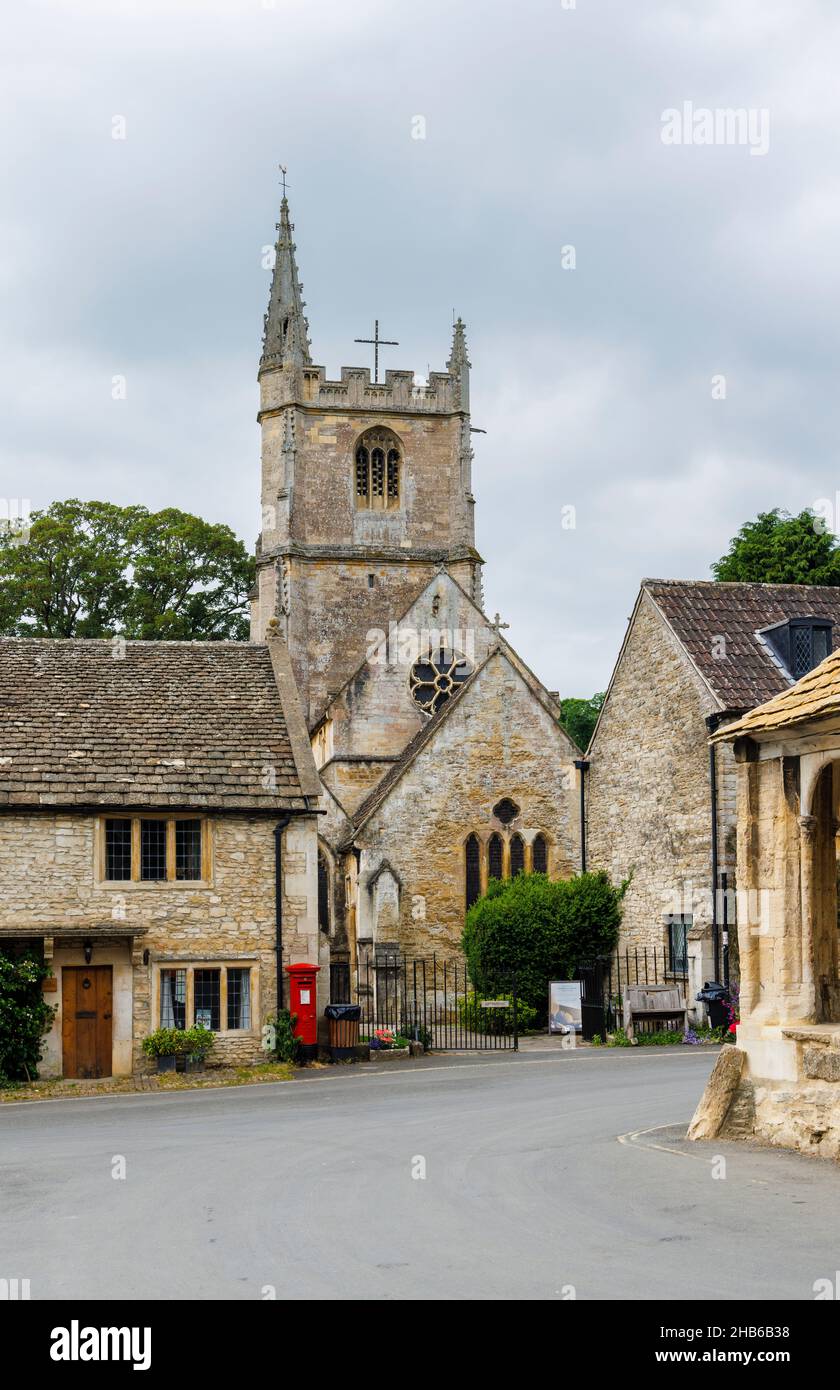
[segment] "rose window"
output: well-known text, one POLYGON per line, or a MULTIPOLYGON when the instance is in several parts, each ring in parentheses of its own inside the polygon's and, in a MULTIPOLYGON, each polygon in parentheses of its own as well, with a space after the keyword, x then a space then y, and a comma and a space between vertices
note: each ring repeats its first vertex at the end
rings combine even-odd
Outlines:
POLYGON ((410 690, 415 701, 425 712, 432 714, 438 711, 442 706, 472 674, 472 667, 466 659, 450 649, 441 648, 413 664, 410 675, 410 690))

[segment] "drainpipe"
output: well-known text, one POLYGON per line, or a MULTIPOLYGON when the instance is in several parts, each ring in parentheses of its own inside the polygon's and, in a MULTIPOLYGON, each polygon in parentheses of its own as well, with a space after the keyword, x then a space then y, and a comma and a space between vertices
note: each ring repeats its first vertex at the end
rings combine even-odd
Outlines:
POLYGON ((282 899, 283 894, 282 871, 282 836, 292 817, 288 813, 281 816, 274 829, 275 851, 275 936, 277 1013, 283 1006, 283 982, 282 939, 283 918, 282 899))
MULTIPOLYGON (((720 929, 718 919, 718 901, 717 897, 719 861, 717 793, 716 758, 716 744, 709 743, 710 805, 711 819, 712 919, 714 970, 714 981, 720 981, 720 929)), ((720 713, 716 712, 708 715, 705 721, 710 736, 717 730, 721 719, 720 713)))
POLYGON ((574 760, 574 767, 579 771, 580 777, 580 872, 585 873, 587 868, 586 851, 585 797, 585 774, 590 766, 589 761, 584 758, 574 760))

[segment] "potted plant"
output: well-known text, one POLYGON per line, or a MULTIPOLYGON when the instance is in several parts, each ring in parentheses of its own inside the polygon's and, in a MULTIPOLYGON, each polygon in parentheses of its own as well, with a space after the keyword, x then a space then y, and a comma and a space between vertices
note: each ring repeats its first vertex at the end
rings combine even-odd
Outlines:
POLYGON ((148 1057, 156 1060, 158 1073, 175 1071, 180 1030, 173 1028, 160 1028, 152 1033, 143 1040, 142 1049, 148 1057))
POLYGON ((184 1056, 184 1072, 204 1071, 206 1058, 215 1041, 215 1034, 202 1026, 197 1026, 182 1032, 178 1051, 184 1056))

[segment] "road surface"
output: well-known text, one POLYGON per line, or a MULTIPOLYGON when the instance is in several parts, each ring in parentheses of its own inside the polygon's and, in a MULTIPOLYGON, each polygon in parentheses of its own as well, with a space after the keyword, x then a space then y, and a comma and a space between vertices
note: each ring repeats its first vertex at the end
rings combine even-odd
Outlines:
POLYGON ((677 1048, 451 1056, 414 1063, 308 1071, 289 1083, 164 1095, 150 1093, 0 1106, 0 1277, 29 1278, 32 1299, 429 1299, 694 1298, 813 1299, 813 1283, 840 1270, 840 1171, 832 1164, 736 1144, 687 1145, 680 1138, 715 1058, 709 1052, 677 1048))

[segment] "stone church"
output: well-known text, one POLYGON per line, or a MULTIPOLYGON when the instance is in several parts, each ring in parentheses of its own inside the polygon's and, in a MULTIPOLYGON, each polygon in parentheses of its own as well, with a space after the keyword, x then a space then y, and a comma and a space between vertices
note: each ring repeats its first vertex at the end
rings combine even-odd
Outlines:
POLYGON ((533 871, 570 876, 578 863, 579 831, 573 745, 558 725, 559 705, 483 612, 480 557, 474 545, 469 373, 464 326, 456 323, 448 366, 420 386, 410 371, 388 371, 383 385, 367 369, 346 368, 335 382, 313 363, 284 199, 261 363, 262 513, 250 643, 0 638, 0 701, 5 725, 0 770, 0 949, 13 955, 34 951, 51 968, 43 989, 54 1009, 41 1074, 96 1079, 150 1068, 141 1044, 157 1028, 207 1026, 216 1036, 216 1062, 252 1062, 262 1057, 263 1026, 290 997, 285 974, 294 961, 317 964, 317 1016, 324 1031, 324 1005, 347 994, 352 967, 385 951, 452 959, 458 952, 465 910, 493 877, 533 871))
POLYGON ((475 546, 470 371, 464 323, 456 321, 446 369, 421 380, 410 370, 387 370, 383 383, 365 367, 343 367, 338 381, 313 362, 287 201, 283 198, 259 375, 262 443, 262 522, 252 614, 252 641, 278 631, 287 644, 323 788, 318 859, 319 913, 324 955, 339 969, 387 949, 413 955, 457 953, 465 910, 493 877, 537 870, 568 877, 579 867, 577 748, 560 727, 557 695, 547 690, 483 611, 482 560, 475 546))

